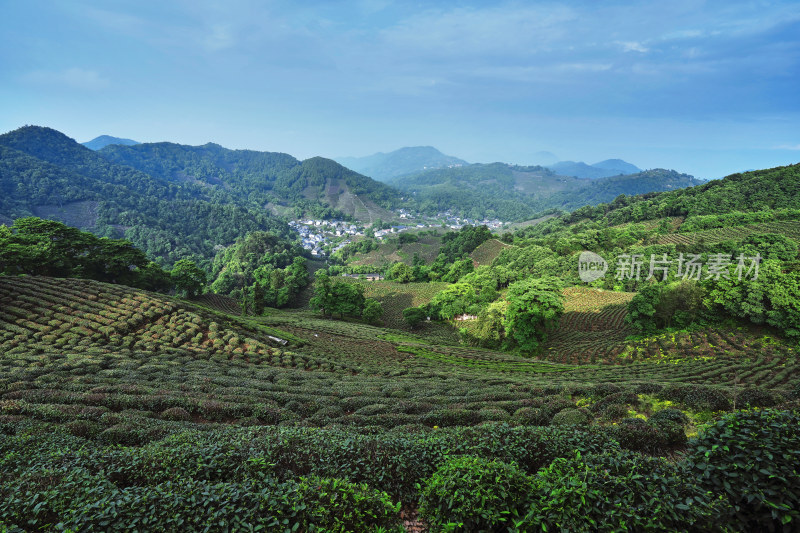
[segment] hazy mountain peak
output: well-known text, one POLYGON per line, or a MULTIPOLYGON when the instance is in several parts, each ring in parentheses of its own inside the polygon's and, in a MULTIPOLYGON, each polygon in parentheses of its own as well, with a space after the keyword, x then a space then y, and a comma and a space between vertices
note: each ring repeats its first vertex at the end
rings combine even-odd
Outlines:
POLYGON ((562 161, 552 164, 546 166, 559 174, 583 178, 597 179, 610 176, 634 174, 642 171, 641 169, 621 159, 608 159, 592 165, 589 165, 583 162, 567 161, 562 161))
POLYGON ((642 172, 642 170, 634 165, 621 159, 608 159, 594 164, 590 166, 597 168, 617 171, 622 174, 632 174, 642 172))
POLYGON ((96 151, 113 144, 128 145, 126 146, 141 144, 138 142, 130 139, 114 137, 107 135, 102 135, 82 144, 88 148, 96 151))
POLYGON ((559 160, 557 156, 551 152, 547 151, 538 151, 533 156, 533 163, 537 165, 545 166, 554 164, 558 162, 559 160))
POLYGON ((413 147, 404 147, 388 153, 379 152, 365 157, 342 157, 334 159, 339 163, 357 172, 381 181, 386 181, 398 176, 434 169, 466 165, 467 161, 451 156, 445 155, 433 146, 415 146, 413 147))

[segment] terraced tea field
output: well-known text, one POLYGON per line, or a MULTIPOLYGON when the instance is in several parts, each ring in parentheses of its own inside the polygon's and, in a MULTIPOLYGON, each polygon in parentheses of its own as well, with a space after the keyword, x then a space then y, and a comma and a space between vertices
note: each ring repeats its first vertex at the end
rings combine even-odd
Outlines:
POLYGON ((701 241, 707 243, 715 243, 727 240, 741 240, 752 234, 774 233, 781 234, 796 241, 800 241, 800 221, 794 220, 786 220, 740 226, 719 228, 688 233, 675 233, 663 236, 658 239, 658 244, 679 244, 690 245, 701 241))
POLYGON ((491 239, 486 241, 476 248, 470 255, 476 266, 490 265, 494 260, 502 251, 504 249, 511 246, 496 239, 491 239))
MULTIPOLYGON (((594 362, 610 361, 624 365, 593 364, 589 346, 565 351, 567 331, 555 334, 545 362, 494 351, 457 345, 457 338, 440 338, 427 332, 407 333, 356 323, 323 319, 305 311, 275 312, 263 317, 243 318, 197 307, 190 303, 129 288, 90 281, 43 278, 0 278, 0 416, 9 421, 26 417, 72 424, 75 430, 135 442, 164 432, 176 418, 200 423, 233 422, 266 425, 298 420, 313 425, 343 424, 393 426, 407 424, 447 425, 453 415, 461 424, 511 418, 534 397, 563 396, 564 392, 591 382, 728 385, 734 387, 756 384, 778 389, 792 386, 798 368, 796 350, 774 340, 745 331, 712 331, 660 337, 608 348, 594 362), (274 338, 289 340, 289 346, 276 345, 274 338)), ((579 289, 568 291, 569 334, 597 334, 610 346, 609 334, 620 322, 618 307, 628 295, 579 289)))
MULTIPOLYGON (((420 494, 417 488, 453 450, 494 458, 500 447, 512 458, 529 456, 529 439, 540 439, 531 453, 546 455, 531 461, 532 472, 556 457, 574 454, 573 443, 597 443, 601 450, 613 444, 625 416, 650 417, 666 406, 678 406, 689 416, 686 431, 740 405, 789 405, 800 393, 797 349, 751 330, 706 330, 622 343, 592 364, 589 351, 558 350, 551 344, 546 361, 460 345, 457 339, 426 328, 410 332, 321 318, 306 310, 274 311, 259 318, 226 314, 226 302, 212 297, 200 298, 201 305, 115 285, 72 279, 0 277, 0 460, 0 466, 22 464, 24 470, 0 470, 0 478, 23 484, 11 516, 36 517, 36 524, 51 526, 72 512, 26 491, 30 486, 53 495, 63 491, 61 469, 68 468, 72 475, 92 475, 85 490, 114 501, 165 490, 171 502, 177 492, 206 497, 250 478, 259 491, 266 472, 290 483, 312 473, 386 490, 397 505, 387 511, 398 520, 412 516, 420 494), (582 427, 560 425, 577 416, 582 427), (175 482, 175 468, 184 473, 175 482)), ((569 316, 563 331, 608 336, 620 322, 619 308, 630 295, 580 288, 567 291, 569 316)), ((118 504, 134 523, 143 511, 133 503, 118 504)), ((366 284, 384 296, 398 284, 366 284)), ((672 443, 662 440, 657 453, 673 453, 672 443)), ((106 506, 88 511, 84 518, 101 516, 106 506)))
POLYGON ((543 356, 549 360, 577 364, 607 362, 614 363, 625 344, 625 339, 633 333, 624 323, 628 304, 635 293, 616 292, 583 287, 565 288, 564 313, 556 329, 549 336, 543 356))
POLYGON ((394 328, 403 328, 405 324, 401 312, 408 307, 424 305, 430 302, 433 297, 449 285, 445 282, 417 283, 400 283, 386 280, 374 281, 362 281, 352 278, 340 277, 336 279, 352 283, 361 283, 365 289, 364 293, 365 297, 375 299, 381 303, 384 311, 384 321, 386 326, 394 328))

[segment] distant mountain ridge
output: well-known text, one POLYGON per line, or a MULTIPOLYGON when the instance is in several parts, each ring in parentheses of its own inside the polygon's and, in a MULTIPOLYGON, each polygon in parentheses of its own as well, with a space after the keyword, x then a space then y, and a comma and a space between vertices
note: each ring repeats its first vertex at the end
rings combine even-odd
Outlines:
POLYGON ((114 144, 125 145, 136 145, 140 142, 129 139, 115 137, 107 135, 101 135, 87 142, 81 143, 88 148, 95 151, 102 149, 106 146, 114 144))
POLYGON ((380 152, 369 156, 361 157, 341 157, 334 159, 346 167, 377 180, 387 182, 396 177, 419 172, 427 170, 467 165, 466 161, 455 157, 446 155, 435 148, 430 146, 419 146, 415 147, 406 147, 387 153, 380 152))
MULTIPOLYGON (((391 179, 388 183, 410 193, 424 211, 448 211, 472 218, 495 217, 505 220, 521 220, 550 209, 574 209, 585 205, 609 202, 621 194, 632 195, 689 187, 703 183, 691 176, 668 170, 658 169, 626 175, 616 175, 593 179, 564 175, 544 166, 519 166, 502 163, 492 163, 433 170, 391 179)), ((615 160, 607 164, 622 167, 615 160)))
POLYGON ((590 165, 582 162, 566 161, 560 161, 556 163, 545 166, 558 174, 583 178, 596 179, 613 176, 640 173, 641 169, 621 159, 609 159, 590 165))

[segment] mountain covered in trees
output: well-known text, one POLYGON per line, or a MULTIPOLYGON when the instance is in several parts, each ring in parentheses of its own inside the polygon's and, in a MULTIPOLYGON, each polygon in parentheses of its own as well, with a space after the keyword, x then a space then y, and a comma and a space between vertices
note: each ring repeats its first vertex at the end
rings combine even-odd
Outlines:
POLYGON ((199 146, 190 146, 164 142, 129 146, 111 145, 100 151, 99 155, 111 162, 132 167, 169 183, 192 186, 210 196, 223 192, 258 209, 268 209, 274 213, 298 218, 307 213, 320 219, 335 216, 348 216, 367 222, 391 217, 386 210, 400 203, 400 193, 394 189, 342 166, 332 160, 316 157, 301 162, 288 154, 245 150, 231 150, 212 143, 199 146))
POLYGON ((495 217, 507 220, 530 218, 535 214, 550 209, 573 209, 589 204, 609 202, 621 194, 634 195, 647 192, 670 190, 697 185, 701 182, 688 175, 669 170, 657 169, 629 175, 600 178, 595 180, 562 175, 548 168, 540 166, 518 166, 501 163, 467 165, 462 167, 433 170, 392 179, 388 183, 410 193, 424 211, 449 211, 474 218, 495 217))
POLYGON ((466 161, 455 157, 446 155, 435 148, 430 146, 419 146, 415 147, 406 147, 387 153, 380 152, 369 156, 361 157, 343 157, 335 159, 341 164, 355 171, 381 181, 388 182, 397 177, 427 170, 468 165, 466 161))
POLYGON ((200 262, 211 261, 218 247, 232 243, 239 236, 256 230, 269 231, 288 236, 290 230, 286 224, 263 210, 255 209, 226 192, 214 196, 195 186, 169 182, 129 167, 113 163, 57 131, 40 127, 25 127, 0 136, 0 212, 6 221, 31 215, 58 220, 101 236, 124 237, 158 261, 168 266, 182 258, 192 258, 200 262))
POLYGON ((398 191, 323 158, 312 158, 301 162, 286 154, 226 149, 214 144, 196 147, 167 143, 127 145, 114 144, 95 152, 52 128, 26 126, 0 136, 0 223, 11 224, 17 217, 36 216, 57 220, 102 236, 127 238, 161 264, 169 265, 182 258, 190 258, 207 267, 218 250, 252 231, 269 231, 278 236, 289 237, 293 235, 286 224, 286 218, 313 217, 353 217, 369 222, 377 218, 390 219, 386 209, 400 201, 398 191))
POLYGON ((88 148, 96 151, 113 144, 124 145, 133 145, 140 144, 139 142, 130 139, 114 137, 107 135, 101 135, 87 142, 81 143, 88 148))

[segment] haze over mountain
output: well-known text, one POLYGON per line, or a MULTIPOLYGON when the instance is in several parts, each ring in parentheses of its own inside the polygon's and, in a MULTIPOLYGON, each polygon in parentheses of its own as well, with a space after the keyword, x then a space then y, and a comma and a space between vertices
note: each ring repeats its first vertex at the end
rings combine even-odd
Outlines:
POLYGON ((466 161, 455 157, 446 155, 431 146, 418 146, 414 147, 406 147, 387 153, 380 152, 369 156, 361 157, 340 157, 335 160, 348 168, 377 180, 387 182, 398 176, 434 169, 468 165, 466 161))
POLYGON ((139 142, 130 139, 114 137, 107 135, 101 135, 87 142, 81 143, 88 148, 96 151, 113 144, 126 145, 133 145, 140 144, 139 142))
POLYGON ((544 165, 559 174, 583 178, 595 179, 612 176, 637 173, 643 170, 627 162, 620 159, 609 159, 590 165, 583 162, 565 161, 560 161, 554 164, 544 165))
POLYGON ((497 217, 506 220, 516 220, 530 217, 539 212, 553 208, 572 209, 585 205, 611 201, 621 194, 634 195, 649 192, 671 190, 703 183, 689 175, 670 170, 658 169, 626 175, 600 178, 593 179, 562 175, 548 168, 540 166, 520 166, 503 163, 492 163, 431 170, 392 179, 388 183, 412 194, 423 211, 446 211, 474 218, 497 217))

